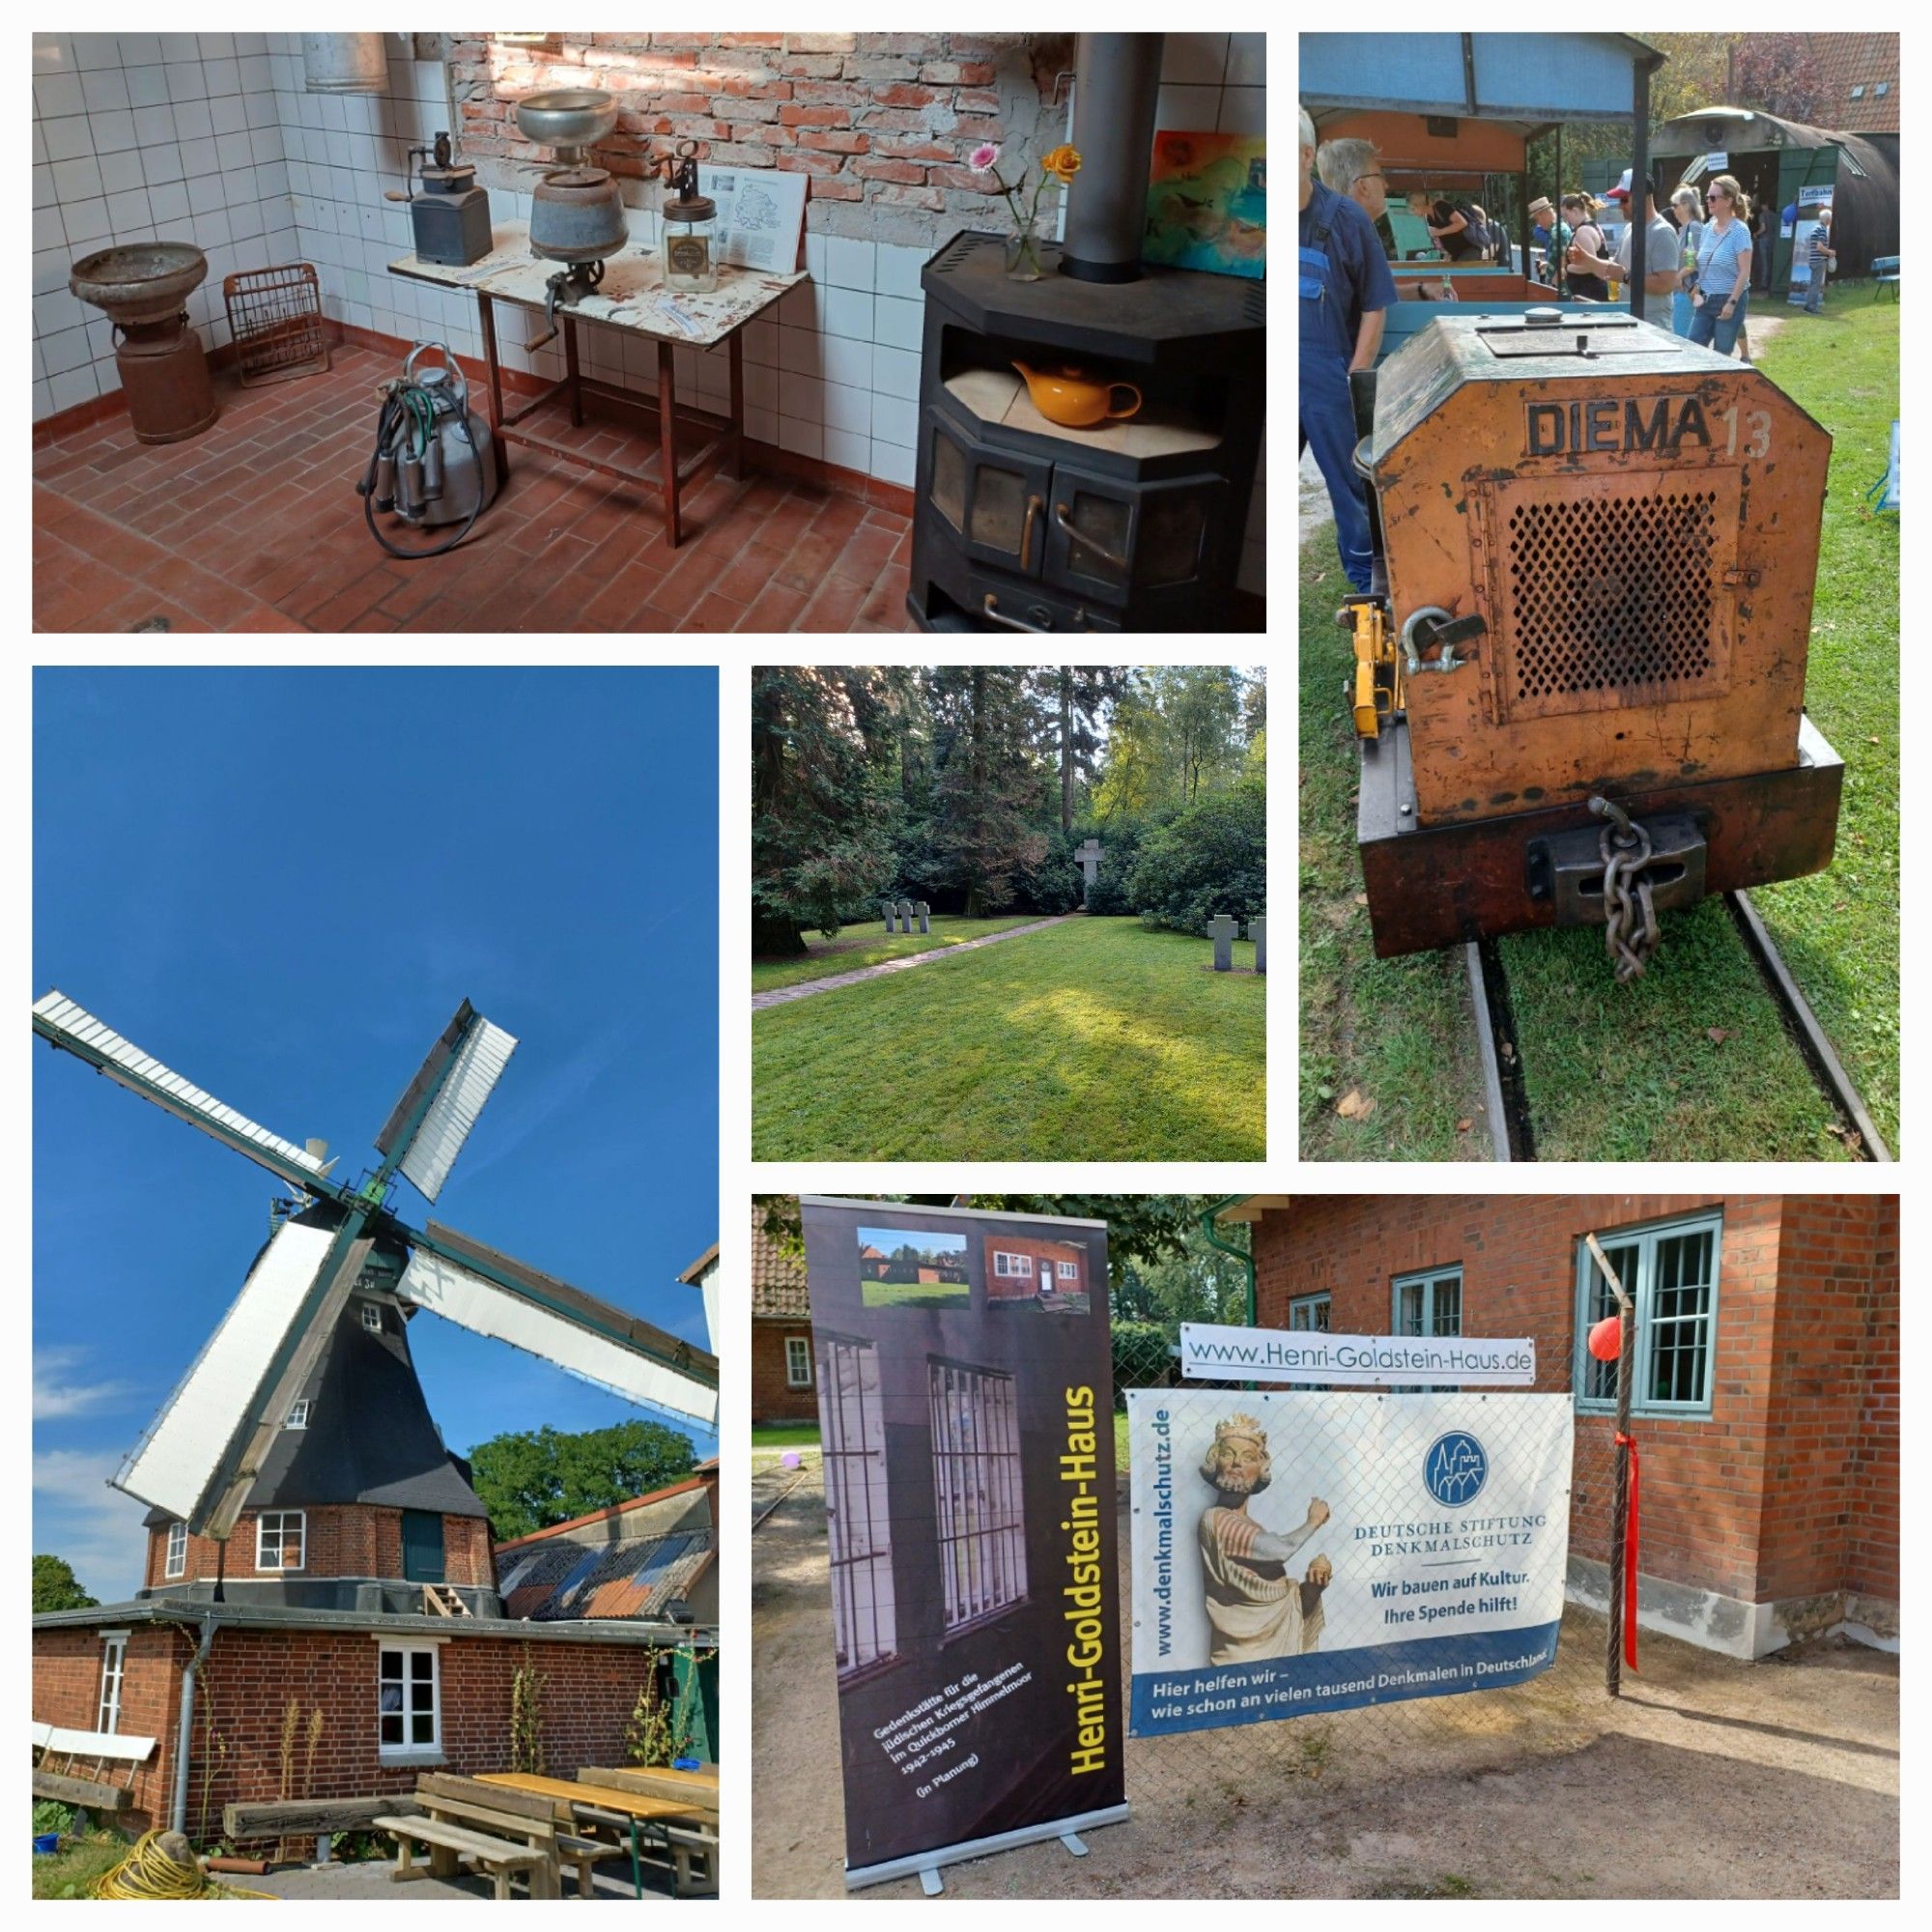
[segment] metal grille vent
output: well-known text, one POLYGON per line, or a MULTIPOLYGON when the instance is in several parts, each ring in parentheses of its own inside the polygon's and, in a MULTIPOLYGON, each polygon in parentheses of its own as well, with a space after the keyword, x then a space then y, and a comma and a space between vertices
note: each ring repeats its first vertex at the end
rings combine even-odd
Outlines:
POLYGON ((1639 687, 1697 685, 1712 677, 1717 665, 1713 635, 1718 497, 1715 491, 1616 497, 1595 497, 1521 503, 1510 514, 1507 563, 1514 622, 1513 703, 1606 696, 1639 687))

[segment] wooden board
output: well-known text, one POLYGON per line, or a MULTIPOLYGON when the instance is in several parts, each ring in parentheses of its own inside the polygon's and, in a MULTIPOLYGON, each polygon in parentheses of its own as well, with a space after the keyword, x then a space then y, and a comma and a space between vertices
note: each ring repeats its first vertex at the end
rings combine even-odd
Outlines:
POLYGON ((962 371, 945 381, 947 389, 981 420, 1139 460, 1179 452, 1211 450, 1218 445, 1219 437, 1174 412, 1147 409, 1130 418, 1079 429, 1050 421, 1034 406, 1027 385, 1018 375, 985 368, 962 371))
POLYGON ((482 1774, 478 1781, 542 1794, 564 1803, 589 1804, 639 1818, 696 1818, 708 1807, 696 1800, 666 1800, 617 1788, 526 1774, 482 1774))
POLYGON ((222 1811, 224 1835, 235 1841, 343 1833, 367 1829, 380 1814, 413 1815, 416 1801, 401 1794, 391 1796, 280 1803, 227 1804, 222 1811))
POLYGON ((129 1803, 130 1792, 116 1786, 36 1770, 32 1774, 32 1790, 35 1797, 98 1810, 119 1810, 129 1803))
MULTIPOLYGON (((721 267, 717 290, 707 294, 666 293, 661 255, 634 242, 605 263, 605 277, 597 291, 567 307, 580 320, 604 324, 651 338, 705 349, 719 344, 806 278, 803 270, 781 274, 729 266, 721 267)), ((388 271, 401 277, 487 292, 491 297, 538 310, 546 305, 548 279, 565 266, 531 254, 526 223, 504 222, 493 226, 493 247, 487 255, 469 265, 432 264, 412 255, 389 263, 388 271)))
POLYGON ((688 1773, 666 1768, 628 1767, 619 1769, 581 1768, 577 1775, 579 1785, 593 1785, 691 1804, 695 1816, 700 1812, 714 1821, 719 1809, 719 1782, 715 1768, 709 1773, 688 1773))

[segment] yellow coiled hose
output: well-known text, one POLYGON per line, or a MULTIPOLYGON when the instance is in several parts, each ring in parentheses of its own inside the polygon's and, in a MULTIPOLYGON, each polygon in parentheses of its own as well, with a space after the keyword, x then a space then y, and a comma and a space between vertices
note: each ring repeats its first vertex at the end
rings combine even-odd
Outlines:
MULTIPOLYGON (((92 1894, 102 1899, 190 1899, 211 1897, 206 1876, 195 1862, 179 1863, 160 1850, 158 1830, 143 1833, 128 1858, 98 1879, 92 1894)), ((223 1887, 229 1895, 252 1898, 273 1898, 275 1894, 223 1887)))

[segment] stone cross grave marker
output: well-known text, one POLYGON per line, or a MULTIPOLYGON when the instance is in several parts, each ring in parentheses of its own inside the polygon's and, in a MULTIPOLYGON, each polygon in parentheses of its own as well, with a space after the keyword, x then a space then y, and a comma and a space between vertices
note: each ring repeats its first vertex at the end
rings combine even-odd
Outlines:
POLYGON ((1206 931, 1214 943, 1213 971, 1228 972, 1233 970, 1232 955, 1232 944, 1239 931, 1239 923, 1231 915, 1224 913, 1216 915, 1207 923, 1206 931))
POLYGON ((929 902, 917 902, 915 908, 919 921, 919 931, 923 934, 930 934, 929 919, 929 902))
POLYGON ((895 903, 889 899, 884 901, 885 911, 885 932, 890 935, 895 931, 895 903))
POLYGON ((899 929, 902 933, 909 934, 914 930, 913 922, 913 907, 910 901, 901 900, 897 904, 897 912, 900 923, 899 929))
POLYGON ((1255 971, 1258 976, 1265 976, 1265 917, 1256 917, 1248 922, 1248 937, 1255 946, 1255 971))
POLYGON ((1072 855, 1082 868, 1084 877, 1083 903, 1096 881, 1101 849, 1097 839, 1090 836, 1072 855))

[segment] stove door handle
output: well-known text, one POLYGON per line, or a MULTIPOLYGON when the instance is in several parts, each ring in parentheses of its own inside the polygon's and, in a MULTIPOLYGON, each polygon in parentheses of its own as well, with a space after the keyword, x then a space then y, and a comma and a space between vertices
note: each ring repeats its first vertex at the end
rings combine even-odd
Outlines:
POLYGON ((1019 561, 1019 568, 1023 574, 1031 572, 1031 555, 1035 525, 1043 506, 1043 498, 1037 494, 1028 496, 1025 508, 1019 561))
MULTIPOLYGON (((988 592, 983 598, 982 609, 985 616, 996 624, 1018 631, 1039 634, 1051 633, 1051 625, 1033 624, 1006 614, 998 610, 996 594, 988 592)), ((1085 630, 1085 624, 1077 616, 1070 629, 1085 630)))
POLYGON ((1131 571, 1130 560, 1095 538, 1081 531, 1072 522, 1068 504, 1065 502, 1057 502, 1054 507, 1054 520, 1062 532, 1123 575, 1131 571))

